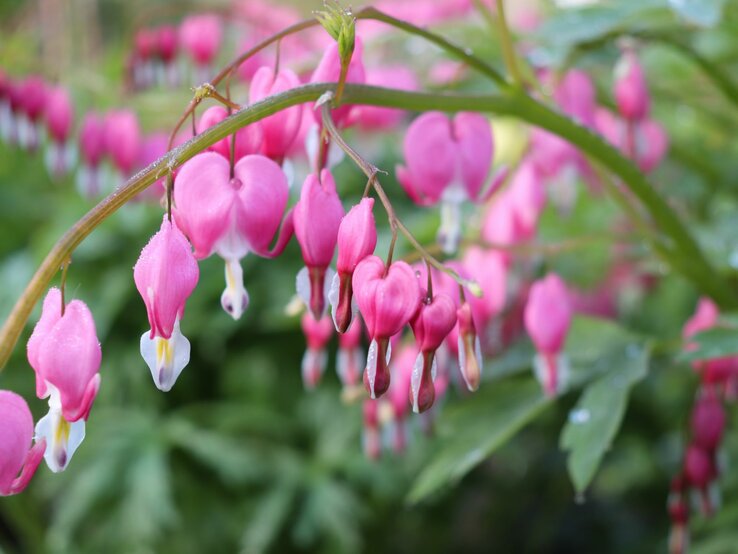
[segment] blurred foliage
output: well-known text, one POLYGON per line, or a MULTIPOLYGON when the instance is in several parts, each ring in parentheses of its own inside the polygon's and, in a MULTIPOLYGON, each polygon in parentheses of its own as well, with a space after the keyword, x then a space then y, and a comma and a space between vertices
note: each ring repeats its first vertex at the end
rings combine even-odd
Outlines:
MULTIPOLYGON (((578 318, 568 344, 573 376, 571 389, 554 401, 543 398, 529 370, 533 349, 524 339, 487 365, 481 390, 473 396, 454 388, 436 414, 435 435, 425 434, 419 421, 411 421, 411 445, 405 456, 385 455, 379 462, 366 461, 361 450, 361 406, 342 404, 337 379, 330 373, 315 393, 304 392, 299 369, 304 346, 297 319, 285 314, 300 263, 294 243, 280 260, 245 259, 244 278, 253 300, 246 316, 235 325, 219 306, 223 270, 218 259, 206 259, 181 327, 192 342, 193 358, 171 394, 158 393, 138 352, 138 338, 147 325, 144 307, 133 286, 131 267, 161 217, 160 207, 132 203, 101 226, 76 252, 67 282, 69 296, 83 298, 94 312, 104 354, 101 391, 88 424, 88 436, 66 472, 54 476, 43 466, 25 494, 0 500, 0 550, 10 552, 394 552, 664 552, 669 523, 664 506, 670 478, 678 467, 696 380, 685 359, 674 356, 682 324, 693 308, 698 292, 651 259, 646 248, 636 240, 629 246, 645 270, 661 277, 647 294, 623 299, 618 324, 578 318)), ((736 79, 738 1, 621 1, 569 10, 550 9, 529 56, 533 61, 584 67, 596 77, 603 102, 608 102, 619 35, 643 37, 643 57, 653 91, 655 117, 667 127, 672 143, 670 157, 652 179, 678 210, 692 218, 694 231, 722 271, 738 268, 734 220, 738 199, 737 99, 725 95, 689 52, 704 56, 721 76, 736 79), (673 38, 688 49, 674 49, 673 38)), ((74 192, 73 179, 52 183, 39 159, 0 145, 0 317, 4 318, 54 240, 90 206, 74 192)), ((80 63, 61 78, 73 87, 79 108, 135 105, 147 130, 168 127, 188 100, 189 90, 153 91, 128 99, 120 89, 121 60, 129 47, 136 7, 124 2, 98 2, 106 48, 94 70, 80 63)), ((586 193, 582 183, 574 204, 566 213, 549 205, 542 219, 540 241, 555 244, 574 237, 588 237, 573 249, 535 261, 540 270, 553 268, 579 287, 590 288, 601 282, 609 267, 612 230, 621 214, 605 197, 586 193)), ((696 522, 693 553, 734 553, 738 520, 738 472, 724 471, 721 482, 724 507, 713 520, 696 522)), ((481 18, 440 29, 499 67, 499 49, 481 18)), ((0 387, 24 394, 38 418, 45 407, 34 398, 33 377, 20 344, 0 379, 0 387)), ((432 241, 438 215, 414 209, 387 179, 402 218, 427 242, 432 241)), ((3 67, 31 67, 33 35, 21 29, 0 46, 3 67)), ((698 336, 700 351, 735 353, 731 326, 698 336)), ((337 172, 345 205, 359 197, 364 184, 358 172, 346 163, 337 172)), ((369 143, 377 166, 391 169, 399 158, 397 138, 369 143)), ((738 460, 738 439, 732 431, 723 450, 726 460, 738 460)), ((26 8, 22 2, 0 2, 0 18, 26 8)), ((462 87, 479 91, 485 84, 472 78, 462 87)))

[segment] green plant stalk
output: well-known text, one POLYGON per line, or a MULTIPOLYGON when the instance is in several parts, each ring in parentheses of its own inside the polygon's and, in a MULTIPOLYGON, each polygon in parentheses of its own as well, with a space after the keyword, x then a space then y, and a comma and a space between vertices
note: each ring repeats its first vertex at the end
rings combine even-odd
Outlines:
MULTIPOLYGON (((624 182, 644 205, 661 232, 673 242, 673 248, 683 256, 684 262, 674 265, 703 292, 725 307, 738 307, 738 297, 726 281, 714 271, 695 242, 675 214, 636 167, 596 134, 521 93, 501 94, 480 96, 419 93, 351 84, 347 84, 342 101, 347 104, 362 104, 419 111, 478 111, 513 116, 561 136, 601 163, 624 182)), ((56 273, 78 245, 99 225, 128 201, 159 179, 201 151, 245 126, 291 106, 317 100, 326 91, 335 90, 335 83, 320 83, 301 86, 266 98, 243 109, 167 154, 136 175, 93 208, 58 240, 37 270, 0 330, 0 368, 4 367, 33 309, 56 273)))
POLYGON ((508 27, 505 14, 504 0, 496 0, 497 12, 497 24, 499 28, 501 45, 506 66, 515 86, 520 88, 524 88, 524 81, 518 66, 513 40, 508 27))

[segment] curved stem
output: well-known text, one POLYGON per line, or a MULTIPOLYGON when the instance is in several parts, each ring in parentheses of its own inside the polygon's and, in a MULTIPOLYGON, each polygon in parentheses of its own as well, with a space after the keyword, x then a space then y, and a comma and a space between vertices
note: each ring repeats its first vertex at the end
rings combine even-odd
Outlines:
MULTIPOLYGON (((421 93, 347 84, 344 92, 343 103, 392 107, 417 111, 439 110, 444 111, 473 111, 515 116, 563 137, 599 162, 624 182, 645 206, 660 231, 670 239, 679 257, 670 259, 675 269, 692 281, 700 291, 710 296, 724 307, 738 307, 738 297, 727 281, 711 267, 699 247, 668 204, 664 201, 635 165, 596 134, 521 93, 478 96, 421 93)), ((32 310, 63 262, 80 243, 99 225, 129 200, 159 179, 201 151, 241 128, 291 106, 316 100, 328 90, 334 90, 335 83, 320 83, 302 86, 268 97, 241 110, 167 154, 139 173, 93 208, 58 240, 32 278, 0 330, 0 369, 5 365, 32 310)))

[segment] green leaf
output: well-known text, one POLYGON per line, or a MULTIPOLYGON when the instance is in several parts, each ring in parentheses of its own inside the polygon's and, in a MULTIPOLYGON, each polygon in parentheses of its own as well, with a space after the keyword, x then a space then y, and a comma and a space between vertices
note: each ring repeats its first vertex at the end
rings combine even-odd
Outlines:
POLYGON ((443 487, 455 483, 533 419, 551 402, 541 394, 540 385, 532 379, 498 383, 484 388, 455 409, 449 409, 442 422, 439 431, 444 437, 435 456, 419 475, 408 496, 408 502, 417 503, 443 487))
POLYGON ((243 536, 242 543, 242 554, 259 554, 267 551, 278 535, 290 511, 297 492, 293 481, 289 481, 280 484, 272 489, 258 501, 257 506, 243 536))
POLYGON ((649 356, 648 349, 644 347, 628 347, 606 358, 612 367, 607 373, 586 387, 577 404, 570 414, 561 436, 561 447, 570 452, 567 463, 568 470, 578 494, 583 492, 590 483, 619 429, 626 409, 629 393, 632 386, 646 376, 649 356))
POLYGON ((725 327, 717 327, 699 333, 690 339, 690 343, 695 343, 698 348, 681 353, 678 358, 680 361, 689 362, 723 357, 738 354, 738 329, 733 329, 725 327))

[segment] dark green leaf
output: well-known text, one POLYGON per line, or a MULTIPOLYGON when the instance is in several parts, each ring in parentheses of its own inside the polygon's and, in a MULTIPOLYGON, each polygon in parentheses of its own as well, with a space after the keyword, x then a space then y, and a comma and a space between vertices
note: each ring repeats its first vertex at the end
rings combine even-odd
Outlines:
POLYGON ((717 358, 738 354, 738 329, 734 329, 723 327, 717 327, 699 333, 690 339, 690 342, 696 344, 697 348, 687 352, 683 352, 679 357, 680 360, 687 362, 717 358))

